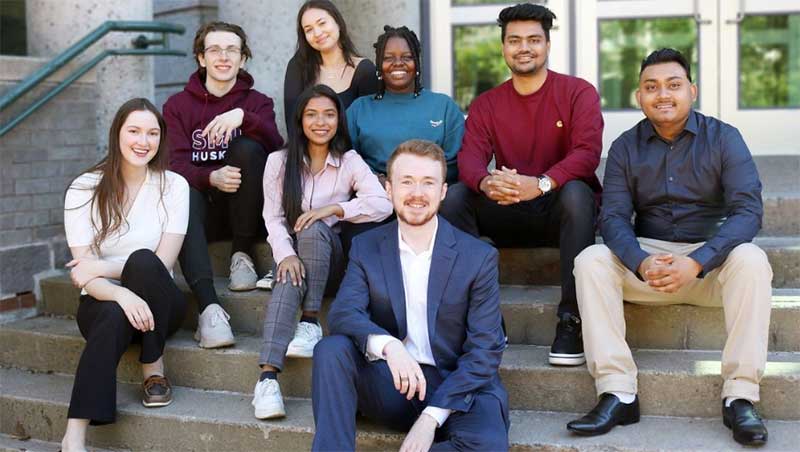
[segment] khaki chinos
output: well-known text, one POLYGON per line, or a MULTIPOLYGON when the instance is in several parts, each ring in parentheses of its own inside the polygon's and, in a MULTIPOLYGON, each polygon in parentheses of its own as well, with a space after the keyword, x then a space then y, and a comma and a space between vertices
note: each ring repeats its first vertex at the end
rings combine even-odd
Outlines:
MULTIPOLYGON (((657 292, 628 269, 606 245, 594 245, 584 250, 575 260, 575 270, 577 295, 582 321, 584 348, 589 372, 595 380, 597 394, 615 391, 637 394, 637 368, 625 339, 625 325, 623 301, 644 305, 690 304, 701 306, 722 306, 728 336, 722 354, 721 374, 724 381, 721 397, 744 398, 752 402, 759 402, 759 383, 766 365, 771 304, 772 269, 763 250, 749 242, 736 246, 721 265, 703 277, 690 282, 675 293, 657 292)), ((666 253, 686 256, 704 243, 677 243, 638 237, 641 248, 649 254, 666 253)))

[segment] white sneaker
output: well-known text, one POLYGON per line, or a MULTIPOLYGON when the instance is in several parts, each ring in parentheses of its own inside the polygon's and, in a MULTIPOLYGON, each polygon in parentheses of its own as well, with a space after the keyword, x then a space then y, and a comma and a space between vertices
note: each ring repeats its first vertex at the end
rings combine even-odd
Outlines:
POLYGON ((254 396, 252 404, 255 407, 254 412, 256 418, 261 419, 269 419, 285 417, 285 412, 283 400, 277 380, 267 378, 257 383, 254 390, 254 396))
POLYGON ((257 288, 267 290, 272 290, 274 283, 274 274, 272 270, 269 270, 266 275, 257 281, 256 286, 257 288))
POLYGON ((305 322, 299 322, 293 339, 289 344, 287 350, 286 357, 301 358, 312 358, 315 345, 320 341, 323 335, 320 324, 305 322))
POLYGON ((235 341, 229 322, 230 317, 226 312, 219 304, 213 303, 206 307, 198 319, 198 327, 194 336, 195 340, 199 341, 199 346, 203 348, 215 348, 234 345, 235 341))
POLYGON ((245 252, 235 252, 231 258, 229 289, 232 291, 244 291, 256 289, 256 284, 258 277, 252 260, 245 252))

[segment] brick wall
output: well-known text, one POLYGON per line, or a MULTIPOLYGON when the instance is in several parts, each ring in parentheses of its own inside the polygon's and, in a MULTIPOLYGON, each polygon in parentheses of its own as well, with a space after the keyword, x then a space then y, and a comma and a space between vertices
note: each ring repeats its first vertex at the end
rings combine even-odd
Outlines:
MULTIPOLYGON (((0 300, 34 290, 34 274, 63 267, 69 256, 64 237, 63 224, 63 194, 69 182, 82 171, 97 161, 103 153, 97 149, 97 136, 95 128, 96 102, 97 95, 93 78, 88 74, 0 139, 0 300)), ((4 92, 45 61, 37 58, 0 57, 0 92, 4 92)), ((46 89, 62 78, 57 74, 52 79, 18 101, 7 110, 0 113, 0 123, 5 123, 46 89)))

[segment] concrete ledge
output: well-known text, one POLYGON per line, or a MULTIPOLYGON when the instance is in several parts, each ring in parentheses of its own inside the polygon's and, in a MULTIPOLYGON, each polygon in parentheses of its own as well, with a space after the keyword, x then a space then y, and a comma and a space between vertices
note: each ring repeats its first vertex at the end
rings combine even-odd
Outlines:
MULTIPOLYGON (((719 376, 721 352, 675 350, 640 350, 633 352, 639 368, 640 395, 643 414, 678 416, 711 417, 719 415, 719 397, 722 381, 719 376)), ((594 383, 584 366, 567 368, 548 366, 547 361, 548 346, 512 345, 505 351, 500 371, 513 409, 579 412, 588 411, 595 403, 594 383)), ((257 365, 261 342, 259 337, 239 335, 235 348, 205 350, 198 347, 190 331, 182 330, 168 341, 165 359, 168 376, 176 385, 251 394, 259 373, 257 365)), ((0 366, 9 366, 45 371, 73 374, 84 346, 75 322, 71 320, 41 317, 6 326, 0 333, 0 366)), ((767 418, 800 420, 800 394, 796 390, 800 382, 800 352, 775 352, 770 354, 767 369, 761 385, 761 411, 767 418)), ((280 380, 284 396, 310 397, 311 359, 288 359, 280 380)), ((132 347, 124 356, 118 368, 118 379, 137 384, 141 379, 137 347, 132 347)))
MULTIPOLYGON (((658 306, 625 305, 628 341, 634 347, 665 349, 722 349, 727 335, 725 329, 722 309, 697 307, 688 305, 658 306)), ((556 312, 560 297, 560 288, 552 286, 501 286, 501 305, 510 343, 550 345, 555 334, 556 312)), ((800 289, 774 289, 769 344, 770 351, 800 351, 800 289)), ((216 277, 215 285, 223 307, 231 316, 231 325, 235 332, 257 335, 261 334, 265 307, 271 296, 271 291, 232 292, 227 289, 227 280, 216 277)), ((72 286, 68 276, 61 276, 43 279, 41 285, 40 310, 45 313, 74 316, 77 310, 79 291, 72 286)), ((196 301, 182 279, 178 277, 178 284, 190 300, 184 327, 193 330, 196 325, 196 301)), ((323 305, 322 319, 324 324, 331 299, 327 298, 323 305)))
MULTIPOLYGON (((306 399, 287 399, 287 419, 271 422, 259 421, 253 418, 249 395, 196 390, 175 386, 175 402, 167 407, 152 410, 141 406, 139 385, 120 385, 118 389, 118 423, 107 426, 90 428, 88 440, 91 445, 145 450, 196 451, 309 450, 313 432, 313 420, 310 401, 306 399)), ((576 414, 527 411, 512 411, 509 437, 512 451, 584 452, 611 451, 662 451, 666 450, 719 451, 746 450, 735 443, 720 419, 699 419, 644 416, 639 424, 617 428, 608 434, 592 438, 574 437, 565 430, 565 424, 575 418, 576 414)), ((0 369, 0 408, 4 414, 0 422, 0 430, 6 432, 20 425, 32 436, 49 441, 58 441, 63 433, 72 380, 69 376, 34 374, 23 371, 0 369)), ((397 450, 404 434, 359 421, 358 450, 397 450)), ((800 426, 798 422, 766 420, 771 437, 763 451, 790 451, 796 444, 796 433, 800 426)))
MULTIPOLYGON (((38 57, 20 56, 0 55, 0 82, 18 82, 24 79, 38 69, 51 61, 51 59, 38 57)), ((54 73, 43 82, 55 84, 63 81, 69 74, 82 65, 85 61, 74 60, 54 73)), ((94 69, 87 72, 74 83, 92 84, 96 83, 96 71, 94 69)))

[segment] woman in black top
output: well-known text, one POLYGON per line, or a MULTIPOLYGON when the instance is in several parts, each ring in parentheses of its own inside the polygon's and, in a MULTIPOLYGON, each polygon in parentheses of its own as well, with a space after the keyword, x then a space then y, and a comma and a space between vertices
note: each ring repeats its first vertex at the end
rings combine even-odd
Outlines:
POLYGON ((284 111, 287 128, 293 127, 291 120, 297 98, 304 89, 315 84, 324 84, 332 88, 338 95, 346 109, 357 97, 377 93, 378 83, 375 65, 369 60, 359 56, 349 36, 344 19, 334 4, 327 0, 309 0, 300 8, 297 18, 297 51, 287 65, 284 87, 284 111))

